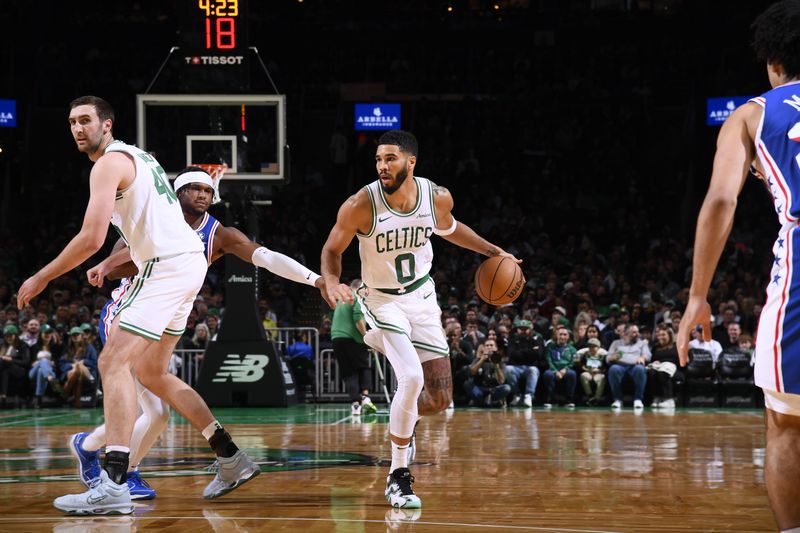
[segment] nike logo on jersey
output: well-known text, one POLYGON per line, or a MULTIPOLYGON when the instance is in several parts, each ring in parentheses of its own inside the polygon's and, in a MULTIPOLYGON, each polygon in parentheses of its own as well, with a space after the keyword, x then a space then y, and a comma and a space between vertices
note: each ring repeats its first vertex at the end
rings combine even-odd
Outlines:
POLYGON ((378 222, 382 222, 381 223, 391 218, 391 215, 384 218, 378 218, 378 222))
POLYGON ((424 296, 424 299, 426 299, 432 295, 434 293, 432 292, 424 296))
POLYGON ((308 280, 310 280, 311 273, 309 273, 306 278, 308 280))

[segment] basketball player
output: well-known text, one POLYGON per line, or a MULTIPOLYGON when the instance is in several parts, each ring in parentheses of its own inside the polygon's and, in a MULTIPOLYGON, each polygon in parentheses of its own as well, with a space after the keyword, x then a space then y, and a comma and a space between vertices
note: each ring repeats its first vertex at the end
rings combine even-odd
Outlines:
POLYGON ((161 167, 153 157, 135 147, 114 140, 112 132, 114 113, 109 103, 98 97, 84 96, 70 103, 69 123, 77 148, 95 162, 90 175, 90 195, 81 230, 55 259, 23 283, 18 292, 18 307, 22 308, 44 289, 51 280, 81 264, 99 250, 105 240, 109 220, 125 240, 139 272, 115 319, 99 360, 99 367, 105 387, 104 410, 107 438, 103 469, 87 492, 56 498, 53 506, 69 514, 130 514, 133 508, 126 480, 130 451, 130 441, 137 409, 134 371, 143 384, 169 403, 203 433, 219 459, 220 471, 204 492, 212 497, 222 495, 256 476, 261 471, 233 441, 196 392, 175 376, 165 372, 174 347, 181 335, 196 296, 205 278, 207 263, 202 242, 184 221, 176 198, 161 167))
POLYGON ((800 0, 784 0, 770 6, 754 21, 754 47, 760 60, 766 61, 767 72, 772 89, 735 110, 724 123, 719 134, 710 185, 698 218, 693 261, 693 276, 688 303, 679 328, 677 344, 682 366, 688 362, 688 345, 691 329, 701 324, 704 340, 711 340, 710 308, 706 300, 716 267, 732 227, 738 196, 750 169, 769 189, 781 227, 773 247, 774 259, 767 295, 758 326, 755 354, 755 381, 765 392, 766 440, 765 481, 773 513, 781 531, 800 532, 800 376, 800 341, 797 317, 800 301, 796 288, 800 255, 796 251, 800 246, 800 204, 796 200, 800 186, 800 8, 800 0))
POLYGON ((340 207, 336 222, 323 248, 321 268, 330 300, 353 302, 350 287, 339 283, 342 255, 354 237, 358 236, 363 286, 359 291, 360 302, 370 329, 365 336, 366 343, 387 356, 397 378, 398 386, 390 408, 390 434, 392 458, 385 494, 391 506, 401 508, 421 508, 421 502, 412 489, 413 478, 409 470, 408 450, 415 425, 420 415, 434 414, 447 408, 452 398, 452 384, 448 345, 441 326, 441 312, 438 306, 433 282, 429 274, 433 256, 430 238, 434 233, 457 245, 488 256, 503 255, 519 262, 509 254, 479 236, 465 224, 457 223, 451 213, 453 200, 448 190, 424 178, 414 176, 418 147, 416 138, 409 132, 394 130, 380 136, 375 158, 378 180, 362 188, 340 207))
MULTIPOLYGON (((246 261, 259 266, 287 279, 316 287, 320 290, 323 298, 327 297, 321 277, 288 256, 272 251, 250 240, 237 229, 223 226, 206 211, 218 198, 216 191, 217 183, 200 167, 188 167, 178 173, 173 185, 186 222, 197 233, 204 245, 209 265, 227 253, 232 253, 246 261)), ((137 395, 142 413, 136 420, 131 441, 131 457, 127 480, 132 499, 154 499, 157 493, 139 474, 138 465, 166 426, 169 418, 168 405, 137 382, 137 395)), ((79 462, 79 478, 87 487, 99 473, 100 468, 97 450, 105 443, 106 436, 105 425, 101 425, 90 433, 77 433, 70 438, 70 447, 79 462)), ((91 285, 102 286, 104 278, 115 279, 122 275, 133 276, 136 272, 136 267, 130 260, 130 255, 121 238, 109 257, 86 273, 91 285)), ((105 305, 101 314, 100 336, 103 343, 119 308, 120 301, 131 285, 131 279, 126 276, 112 294, 112 299, 105 305)))

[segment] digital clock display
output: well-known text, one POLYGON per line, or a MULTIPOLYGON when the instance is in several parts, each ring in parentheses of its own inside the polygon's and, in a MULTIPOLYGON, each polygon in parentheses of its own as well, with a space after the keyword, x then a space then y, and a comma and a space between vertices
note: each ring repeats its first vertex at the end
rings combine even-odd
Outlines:
MULTIPOLYGON (((205 51, 230 51, 243 46, 241 33, 239 29, 242 8, 240 0, 197 0, 193 11, 202 19, 201 26, 190 33, 194 34, 199 29, 203 37, 202 44, 205 51)), ((196 0, 189 0, 192 4, 196 0)))

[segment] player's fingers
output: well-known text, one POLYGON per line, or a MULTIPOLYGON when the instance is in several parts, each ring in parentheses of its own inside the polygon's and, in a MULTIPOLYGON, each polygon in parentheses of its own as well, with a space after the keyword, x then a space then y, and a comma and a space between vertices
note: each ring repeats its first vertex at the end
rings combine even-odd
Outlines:
POLYGON ((710 320, 705 322, 702 325, 702 330, 703 338, 704 342, 708 342, 712 340, 711 327, 710 320))

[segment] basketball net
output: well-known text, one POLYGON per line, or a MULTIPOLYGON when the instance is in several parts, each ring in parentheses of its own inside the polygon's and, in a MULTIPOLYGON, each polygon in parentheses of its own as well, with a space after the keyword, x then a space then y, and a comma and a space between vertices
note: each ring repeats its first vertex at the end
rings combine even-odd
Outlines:
POLYGON ((227 164, 193 164, 190 166, 195 166, 203 169, 207 173, 209 174, 214 185, 214 193, 212 201, 212 204, 216 204, 221 201, 221 197, 219 191, 220 182, 228 168, 227 164))

